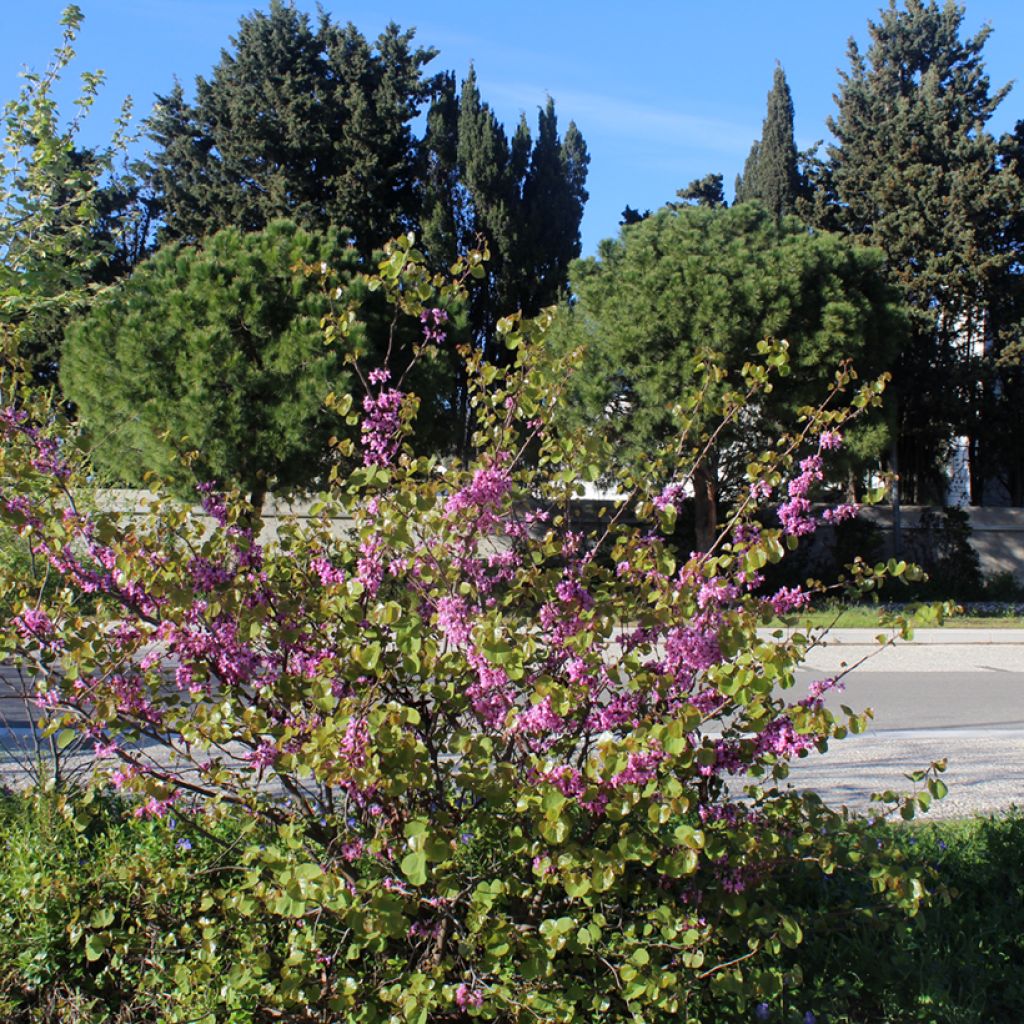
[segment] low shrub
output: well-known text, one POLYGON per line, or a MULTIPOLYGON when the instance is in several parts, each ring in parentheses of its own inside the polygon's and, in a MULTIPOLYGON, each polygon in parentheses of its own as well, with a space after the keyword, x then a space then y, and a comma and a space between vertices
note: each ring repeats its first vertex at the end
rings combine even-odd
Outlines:
MULTIPOLYGON (((33 1021, 230 1021, 237 1024, 280 1019, 266 1013, 265 994, 291 945, 288 922, 245 902, 252 877, 239 867, 239 853, 251 843, 272 844, 279 835, 236 812, 212 822, 203 813, 155 820, 136 817, 130 804, 116 798, 34 792, 0 795, 0 1011, 11 1024, 33 1021)), ((794 862, 786 880, 788 913, 803 931, 803 942, 783 952, 789 984, 777 997, 747 1007, 709 1006, 701 1018, 724 1024, 758 1021, 830 1024, 979 1024, 1013 1019, 1024 998, 1024 819, 1015 812, 1005 817, 879 829, 876 839, 926 879, 934 898, 913 918, 905 917, 878 894, 867 871, 825 875, 812 863, 794 862)))

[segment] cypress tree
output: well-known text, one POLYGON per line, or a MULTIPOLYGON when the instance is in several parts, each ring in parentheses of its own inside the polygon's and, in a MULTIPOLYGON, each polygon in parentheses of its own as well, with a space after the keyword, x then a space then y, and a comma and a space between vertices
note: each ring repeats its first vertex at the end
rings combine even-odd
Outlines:
MULTIPOLYGON (((430 259, 440 267, 451 261, 452 254, 482 239, 491 253, 485 278, 474 285, 470 301, 470 330, 480 344, 494 344, 494 326, 501 316, 520 310, 528 316, 557 301, 566 286, 569 265, 580 253, 579 229, 587 196, 585 187, 589 157, 583 137, 573 122, 560 138, 554 101, 550 99, 539 112, 536 137, 522 116, 511 139, 479 92, 475 69, 471 67, 457 98, 450 76, 440 84, 428 115, 424 149, 424 244, 430 259)), ((497 344, 487 355, 500 363, 508 354, 497 344)))
POLYGON ((801 189, 801 181, 794 135, 794 109, 791 95, 782 67, 777 65, 774 72, 773 85, 767 97, 767 111, 760 140, 755 141, 748 156, 742 177, 737 180, 736 201, 758 200, 777 216, 794 212, 801 189))

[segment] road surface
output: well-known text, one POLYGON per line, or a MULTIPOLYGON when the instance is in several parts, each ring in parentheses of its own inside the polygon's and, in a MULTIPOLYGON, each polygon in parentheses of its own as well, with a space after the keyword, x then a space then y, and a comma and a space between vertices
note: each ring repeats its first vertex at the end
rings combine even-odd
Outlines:
POLYGON ((1024 807, 1024 630, 970 630, 947 628, 916 631, 913 643, 900 643, 875 655, 874 630, 835 630, 826 647, 813 650, 801 675, 802 684, 828 676, 868 658, 845 679, 845 692, 829 696, 830 707, 845 704, 856 710, 872 707, 875 715, 866 733, 834 743, 825 756, 810 756, 796 763, 790 778, 797 786, 817 789, 828 802, 865 810, 873 792, 908 788, 907 774, 945 757, 949 765, 943 778, 951 793, 934 807, 928 817, 952 817, 1001 811, 1014 804, 1024 807))
MULTIPOLYGON (((841 702, 856 710, 872 708, 875 716, 866 733, 834 743, 826 755, 813 754, 794 763, 790 781, 802 788, 816 788, 829 803, 865 810, 874 791, 908 788, 905 775, 944 757, 949 761, 944 778, 951 792, 928 816, 952 817, 1001 811, 1014 804, 1024 807, 1024 630, 944 630, 918 630, 912 643, 901 642, 876 654, 875 630, 834 630, 826 646, 813 649, 800 676, 796 696, 811 680, 834 676, 846 666, 862 663, 845 679, 845 692, 831 695, 828 703, 837 709, 841 702)), ((21 702, 10 699, 11 685, 4 685, 3 670, 0 680, 0 748, 12 746, 12 736, 24 743, 30 718, 21 702)), ((0 777, 13 781, 17 774, 16 765, 0 751, 0 777)))

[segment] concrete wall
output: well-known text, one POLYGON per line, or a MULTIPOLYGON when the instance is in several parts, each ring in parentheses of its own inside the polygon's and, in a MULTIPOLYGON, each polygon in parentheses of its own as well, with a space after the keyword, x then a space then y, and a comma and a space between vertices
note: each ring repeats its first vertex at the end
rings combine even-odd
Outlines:
MULTIPOLYGON (((1024 584, 1024 508, 967 507, 961 510, 968 514, 972 530, 971 543, 979 554, 983 576, 989 576, 1010 571, 1024 584)), ((278 522, 286 517, 308 518, 316 499, 304 498, 285 500, 269 496, 264 507, 264 527, 260 539, 266 540, 275 535, 278 522)), ((125 489, 112 489, 97 493, 96 501, 99 507, 112 511, 143 514, 151 497, 147 492, 125 489)), ((918 556, 922 539, 919 525, 920 517, 927 507, 905 506, 900 510, 903 545, 901 556, 910 559, 918 556)), ((892 509, 888 506, 875 506, 861 510, 860 516, 881 529, 887 556, 897 554, 894 546, 892 509)), ((612 503, 593 500, 578 502, 578 527, 585 529, 597 523, 600 511, 612 503)), ((344 533, 351 520, 339 519, 336 523, 336 533, 344 533)), ((820 540, 827 542, 828 528, 823 528, 820 540)))
MULTIPOLYGON (((978 553, 983 576, 989 576, 1010 571, 1024 584, 1024 508, 1005 507, 1001 508, 969 506, 962 509, 968 515, 971 527, 971 544, 978 553)), ((901 509, 901 525, 904 549, 901 554, 905 557, 911 556, 920 542, 919 520, 926 507, 906 506, 901 509)), ((875 506, 861 510, 861 517, 875 524, 882 530, 887 552, 895 555, 893 539, 893 516, 891 506, 875 506)))

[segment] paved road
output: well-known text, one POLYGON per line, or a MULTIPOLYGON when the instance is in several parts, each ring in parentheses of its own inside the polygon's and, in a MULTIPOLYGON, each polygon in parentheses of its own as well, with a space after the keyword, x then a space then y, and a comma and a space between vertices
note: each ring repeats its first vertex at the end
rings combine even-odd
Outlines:
MULTIPOLYGON (((846 690, 829 698, 833 708, 843 703, 855 709, 873 708, 875 715, 867 733, 835 743, 825 756, 813 755, 796 763, 790 779, 797 785, 816 789, 831 803, 865 809, 873 792, 907 787, 905 775, 945 756, 949 765, 945 778, 951 793, 931 814, 946 817, 999 811, 1015 803, 1024 807, 1024 630, 947 630, 918 630, 914 641, 876 652, 873 630, 835 630, 825 646, 813 650, 800 677, 797 693, 812 680, 834 675, 850 664, 860 666, 846 678, 846 690)), ((0 672, 0 710, 10 722, 24 727, 28 720, 21 702, 4 699, 4 673, 0 672)), ((9 736, 0 719, 0 748, 9 736)))
POLYGON ((812 650, 800 682, 832 675, 846 666, 863 663, 846 678, 846 692, 831 696, 829 702, 836 709, 841 702, 855 709, 872 708, 875 716, 867 732, 834 744, 826 756, 806 758, 795 766, 791 779, 795 784, 817 789, 829 802, 865 809, 873 792, 908 787, 905 775, 943 757, 949 762, 945 778, 951 794, 934 808, 930 817, 955 817, 973 813, 996 812, 1016 803, 1024 808, 1024 630, 959 630, 950 628, 918 631, 912 643, 900 643, 877 654, 873 630, 836 630, 825 647, 812 650))

